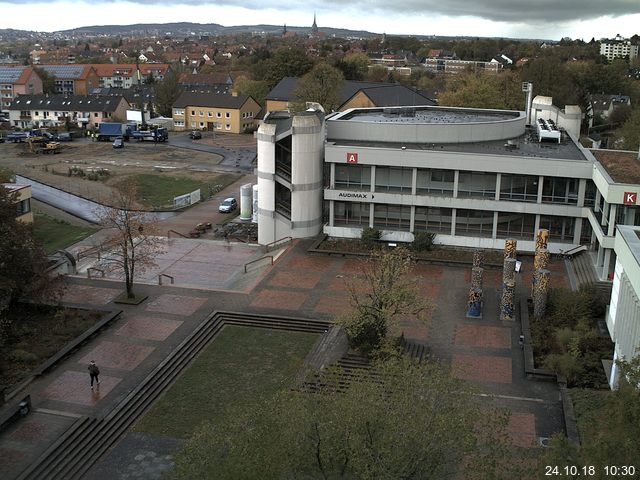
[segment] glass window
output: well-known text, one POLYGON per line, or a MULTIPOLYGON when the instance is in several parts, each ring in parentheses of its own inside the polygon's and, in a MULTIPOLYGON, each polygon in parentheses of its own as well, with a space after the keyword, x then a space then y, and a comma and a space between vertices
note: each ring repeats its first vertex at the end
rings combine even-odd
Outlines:
POLYGON ((417 194, 444 195, 452 195, 453 191, 455 171, 451 170, 425 169, 417 169, 417 194))
POLYGON ((497 238, 512 238, 522 240, 533 240, 535 227, 535 215, 531 214, 524 214, 516 212, 498 212, 497 234, 497 238))
POLYGON ((586 183, 585 194, 584 205, 588 207, 593 207, 595 204, 596 193, 597 189, 594 182, 589 179, 586 183))
POLYGON ((26 199, 19 202, 18 201, 17 208, 17 216, 20 216, 30 212, 31 211, 30 204, 30 199, 26 199))
POLYGON ((375 192, 398 192, 410 194, 412 189, 412 168, 394 167, 376 167, 375 174, 375 192))
POLYGON ((366 203, 350 202, 340 202, 336 201, 334 204, 334 225, 337 226, 353 225, 365 227, 369 225, 369 218, 370 204, 366 203))
POLYGON ((192 110, 191 112, 191 116, 195 116, 195 110, 192 110))
POLYGON ((545 177, 543 184, 542 203, 552 203, 577 205, 578 195, 578 188, 579 180, 574 178, 545 177))
POLYGON ((537 202, 537 197, 539 176, 502 174, 501 179, 501 185, 500 200, 528 202, 537 202))
POLYGON ((450 234, 451 230, 452 210, 451 208, 415 207, 414 231, 417 232, 421 231, 436 232, 450 234))
POLYGON ((370 191, 371 167, 367 166, 343 164, 335 164, 335 189, 350 189, 370 191))
POLYGON ((461 171, 459 172, 458 193, 458 197, 478 197, 495 199, 496 183, 496 174, 492 173, 461 171))
POLYGON ((230 118, 230 114, 229 112, 225 112, 225 118, 230 118))
POLYGON ((493 229, 493 218, 494 216, 492 211, 478 210, 456 209, 456 217, 455 236, 468 236, 491 237, 493 229))
POLYGON ((572 217, 550 216, 546 216, 540 215, 540 229, 549 229, 549 239, 561 242, 572 243, 574 235, 575 219, 572 217))
POLYGON ((374 204, 374 228, 409 231, 410 227, 410 222, 411 206, 379 204, 374 204))
POLYGON ((221 118, 222 117, 221 112, 216 112, 216 116, 217 118, 221 118))

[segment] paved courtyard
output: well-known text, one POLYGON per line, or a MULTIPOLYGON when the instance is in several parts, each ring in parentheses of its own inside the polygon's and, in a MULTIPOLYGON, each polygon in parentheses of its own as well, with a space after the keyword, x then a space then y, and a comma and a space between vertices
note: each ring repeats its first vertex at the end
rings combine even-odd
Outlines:
MULTIPOLYGON (((19 395, 31 394, 35 412, 0 435, 0 478, 12 479, 42 452, 80 415, 104 416, 153 370, 157 365, 213 311, 226 310, 300 317, 331 319, 349 309, 348 285, 354 283, 357 290, 363 288, 358 279, 363 263, 358 258, 309 254, 310 241, 297 241, 277 259, 276 264, 244 273, 244 264, 262 255, 259 247, 182 239, 169 241, 158 259, 158 267, 141 279, 135 290, 150 297, 139 306, 115 305, 112 301, 122 292, 122 284, 111 279, 89 279, 79 276, 69 278, 69 288, 63 300, 70 303, 121 309, 123 313, 111 326, 89 341, 50 372, 32 382, 19 395), (86 364, 93 358, 101 368, 101 387, 90 390, 86 364), (166 272, 175 276, 175 285, 157 285, 157 274, 166 272)), ((455 374, 476 384, 487 405, 498 405, 513 412, 508 429, 514 444, 534 447, 540 438, 562 430, 562 412, 557 389, 554 384, 530 381, 525 378, 522 352, 518 346, 519 322, 501 322, 498 317, 501 270, 485 270, 484 284, 485 300, 482 319, 466 318, 466 304, 471 267, 445 267, 438 265, 418 264, 414 273, 418 277, 422 295, 434 305, 428 325, 409 319, 402 319, 399 326, 407 339, 428 346, 435 357, 453 366, 455 374)), ((123 469, 128 468, 140 478, 158 478, 161 463, 166 470, 171 463, 171 452, 179 443, 129 433, 123 441, 127 448, 117 447, 95 466, 88 478, 100 478, 100 472, 110 478, 125 478, 123 469), (152 468, 145 477, 145 464, 152 468)), ((523 272, 517 275, 518 291, 524 295, 531 286, 531 260, 525 257, 523 272)), ((568 286, 563 264, 551 264, 553 286, 568 286)))

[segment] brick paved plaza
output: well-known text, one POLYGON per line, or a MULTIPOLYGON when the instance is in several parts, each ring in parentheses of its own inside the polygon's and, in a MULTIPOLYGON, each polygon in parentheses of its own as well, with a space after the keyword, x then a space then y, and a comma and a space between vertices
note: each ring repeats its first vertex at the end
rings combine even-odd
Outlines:
MULTIPOLYGON (((56 369, 32 382, 24 391, 31 394, 35 412, 0 436, 0 453, 4 461, 0 469, 0 478, 12 478, 34 459, 80 415, 104 416, 213 311, 233 311, 329 320, 349 310, 348 285, 354 284, 359 291, 364 287, 358 277, 362 272, 363 260, 354 257, 330 256, 306 253, 311 241, 297 241, 277 258, 276 264, 245 273, 242 266, 262 254, 257 247, 224 245, 182 240, 160 256, 158 268, 148 275, 149 280, 160 271, 175 274, 177 284, 159 286, 152 281, 137 283, 135 291, 149 298, 138 306, 116 305, 112 302, 122 291, 122 283, 111 279, 90 279, 80 276, 68 279, 69 287, 63 300, 70 303, 121 309, 123 313, 115 322, 58 365, 56 369), (101 366, 100 389, 90 390, 86 364, 93 359, 101 366)), ((513 412, 507 429, 514 444, 525 447, 536 446, 538 437, 546 437, 562 429, 562 413, 555 385, 528 381, 524 375, 522 352, 518 346, 519 322, 500 322, 497 311, 502 271, 487 269, 484 279, 485 302, 482 319, 466 318, 466 305, 471 267, 451 267, 418 263, 415 270, 421 293, 434 306, 427 325, 412 318, 401 318, 398 328, 410 341, 426 345, 435 358, 452 365, 457 376, 475 383, 488 401, 513 412)), ((517 278, 519 292, 530 290, 531 261, 524 257, 524 270, 517 278)), ((167 456, 167 449, 152 439, 145 439, 144 455, 167 456)), ((551 264, 552 285, 569 286, 561 264, 551 264)), ((129 447, 117 455, 134 455, 136 442, 143 442, 140 436, 127 435, 124 441, 129 447)), ((94 468, 101 472, 117 460, 108 456, 94 468)))

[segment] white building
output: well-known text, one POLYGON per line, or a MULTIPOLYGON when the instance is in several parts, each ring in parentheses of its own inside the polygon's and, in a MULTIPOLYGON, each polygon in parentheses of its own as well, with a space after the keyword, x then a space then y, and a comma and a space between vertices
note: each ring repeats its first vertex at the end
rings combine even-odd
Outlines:
POLYGON ((541 122, 543 113, 538 111, 532 122, 537 128, 528 127, 525 112, 419 106, 386 108, 357 108, 329 115, 323 123, 318 113, 268 115, 258 131, 259 243, 265 244, 286 236, 312 236, 321 231, 330 236, 357 238, 365 226, 380 229, 384 240, 411 242, 416 232, 425 231, 436 233, 436 243, 465 247, 503 249, 505 238, 517 238, 519 250, 534 251, 535 232, 542 227, 550 231, 549 250, 554 253, 584 244, 590 249, 599 278, 606 281, 615 263, 614 245, 616 224, 639 225, 640 221, 637 199, 640 189, 640 180, 621 173, 629 171, 628 166, 617 167, 623 160, 609 156, 601 164, 593 154, 606 156, 606 152, 592 152, 582 147, 571 132, 551 119, 541 122))
POLYGON ((618 35, 613 39, 602 39, 600 42, 600 54, 606 57, 610 61, 616 58, 624 58, 628 56, 629 60, 635 59, 638 55, 639 47, 631 43, 630 39, 625 39, 618 35))
POLYGON ((615 241, 616 261, 611 300, 607 316, 607 326, 612 340, 615 344, 614 359, 610 379, 610 387, 615 388, 619 375, 615 360, 620 359, 630 360, 636 355, 640 354, 640 295, 640 227, 619 226, 615 241))

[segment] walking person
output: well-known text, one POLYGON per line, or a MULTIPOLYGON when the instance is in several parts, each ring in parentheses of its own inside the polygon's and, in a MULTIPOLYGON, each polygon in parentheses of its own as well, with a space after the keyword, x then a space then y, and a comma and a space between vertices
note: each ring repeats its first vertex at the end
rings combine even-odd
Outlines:
POLYGON ((94 360, 92 360, 88 366, 88 370, 90 375, 91 387, 92 391, 93 389, 94 380, 96 380, 98 387, 100 383, 99 378, 100 371, 94 360))

